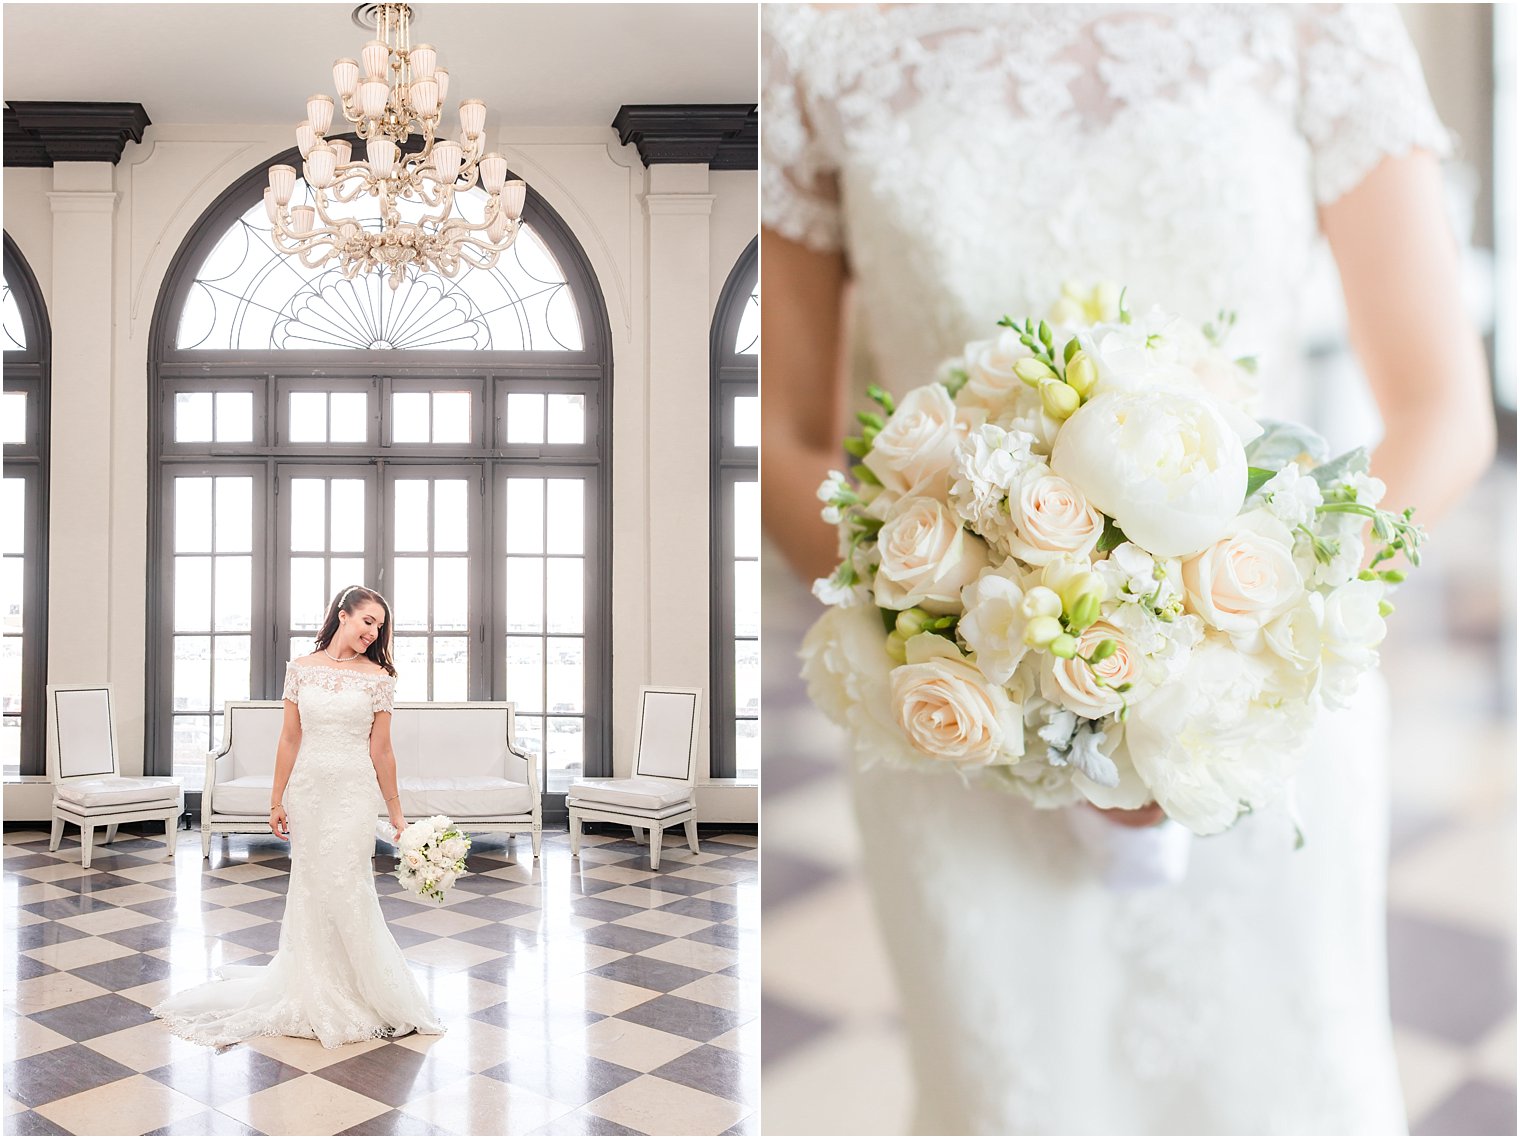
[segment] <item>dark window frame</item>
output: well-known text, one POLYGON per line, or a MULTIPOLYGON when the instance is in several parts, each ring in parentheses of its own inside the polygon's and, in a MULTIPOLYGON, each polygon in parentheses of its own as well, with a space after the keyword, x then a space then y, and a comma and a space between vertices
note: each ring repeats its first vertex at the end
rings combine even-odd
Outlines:
POLYGON ((734 442, 734 425, 730 411, 734 397, 759 395, 759 355, 741 355, 734 349, 738 330, 759 275, 757 237, 748 244, 730 272, 716 306, 711 326, 710 355, 710 600, 710 777, 718 780, 737 778, 736 681, 734 655, 733 518, 729 508, 734 482, 758 478, 758 447, 738 447, 734 442))
MULTIPOLYGON (((496 558, 494 490, 497 470, 536 459, 549 472, 562 464, 595 470, 588 506, 588 558, 598 574, 587 596, 586 624, 598 631, 587 643, 585 771, 590 776, 612 775, 611 547, 612 395, 613 359, 610 323, 604 292, 580 241, 560 215, 529 186, 523 217, 558 259, 576 303, 584 347, 578 350, 524 352, 436 350, 357 351, 327 350, 250 352, 177 348, 175 342, 182 307, 203 259, 230 225, 261 199, 270 164, 301 165, 298 151, 291 150, 261 162, 229 185, 191 227, 165 273, 151 325, 148 356, 149 532, 146 602, 148 634, 144 770, 152 775, 172 773, 172 596, 164 589, 173 537, 166 523, 170 467, 262 467, 268 500, 262 536, 265 561, 254 566, 254 608, 264 610, 263 633, 256 627, 251 687, 254 697, 277 698, 284 677, 277 675, 288 645, 276 594, 279 541, 275 487, 276 469, 372 464, 376 471, 374 548, 365 552, 378 569, 387 562, 383 493, 388 471, 407 466, 469 469, 473 478, 483 471, 485 529, 474 542, 483 557, 496 558), (325 381, 335 390, 371 385, 379 403, 371 408, 370 445, 284 442, 279 393, 289 386, 322 387, 325 381), (589 390, 585 445, 528 447, 498 443, 498 395, 509 390, 589 390), (255 443, 177 444, 172 440, 175 391, 224 377, 255 390, 255 443), (391 444, 388 416, 391 390, 417 390, 432 380, 438 390, 458 390, 462 382, 478 392, 472 444, 391 444)), ((478 664, 471 664, 471 699, 509 699, 499 658, 504 655, 504 594, 491 587, 474 588, 474 578, 494 584, 499 570, 491 565, 472 573, 472 602, 486 604, 470 620, 501 644, 475 645, 477 628, 469 630, 478 664)), ((564 796, 546 794, 546 807, 553 810, 564 796)))
POLYGON ((45 301, 32 269, 9 233, 3 235, 4 273, 22 320, 27 348, 3 352, 3 386, 6 391, 21 390, 27 393, 27 442, 4 447, 3 475, 26 480, 23 595, 22 722, 18 766, 21 777, 46 777, 45 695, 47 675, 51 324, 45 301))

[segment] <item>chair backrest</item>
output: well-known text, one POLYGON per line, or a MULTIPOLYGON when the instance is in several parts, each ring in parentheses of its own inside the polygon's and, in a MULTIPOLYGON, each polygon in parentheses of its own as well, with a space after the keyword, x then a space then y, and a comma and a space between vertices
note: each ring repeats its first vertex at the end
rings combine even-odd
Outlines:
POLYGON ((634 774, 642 778, 657 778, 694 784, 696 777, 696 758, 702 689, 659 686, 646 686, 641 689, 641 697, 637 749, 634 774))
POLYGON ((109 683, 92 685, 47 685, 50 771, 54 782, 119 775, 119 760, 116 725, 113 714, 112 687, 109 683))
POLYGON ((283 723, 283 701, 237 701, 224 704, 224 736, 218 752, 232 752, 234 777, 249 775, 268 775, 274 772, 279 738, 283 723))

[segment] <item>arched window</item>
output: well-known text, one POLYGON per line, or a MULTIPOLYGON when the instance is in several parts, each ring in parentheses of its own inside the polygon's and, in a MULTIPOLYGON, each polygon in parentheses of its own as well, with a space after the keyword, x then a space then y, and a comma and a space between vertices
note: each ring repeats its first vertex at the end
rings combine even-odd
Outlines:
POLYGON ((757 241, 751 241, 729 275, 713 317, 711 340, 712 475, 711 570, 712 775, 717 778, 757 779, 759 774, 760 657, 759 650, 760 580, 759 569, 760 513, 758 473, 759 415, 759 289, 757 241))
POLYGON ((541 756, 544 790, 558 793, 581 775, 610 774, 610 498, 611 352, 605 306, 589 261, 565 223, 530 188, 520 237, 493 269, 412 276, 393 292, 378 274, 346 280, 335 270, 309 270, 272 249, 261 199, 268 164, 297 160, 293 151, 262 163, 226 191, 192 229, 169 271, 154 320, 151 351, 152 540, 157 566, 150 576, 149 763, 200 784, 206 750, 220 739, 225 700, 278 697, 286 660, 307 653, 328 600, 342 586, 363 581, 392 602, 400 700, 510 699, 516 703, 519 742, 541 756))
POLYGON ((3 503, 0 507, 0 578, 3 582, 3 624, 0 628, 0 760, 5 776, 45 775, 44 702, 46 681, 49 388, 50 327, 40 290, 29 266, 8 233, 4 235, 3 278, 0 282, 0 329, 4 350, 3 394, 0 398, 0 443, 4 446, 3 503))

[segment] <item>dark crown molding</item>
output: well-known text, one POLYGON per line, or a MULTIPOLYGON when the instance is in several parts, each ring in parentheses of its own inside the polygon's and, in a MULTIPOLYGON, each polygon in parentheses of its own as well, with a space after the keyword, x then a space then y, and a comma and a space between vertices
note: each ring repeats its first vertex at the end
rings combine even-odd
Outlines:
POLYGON ((670 104, 666 105, 623 105, 611 124, 618 132, 622 145, 636 145, 645 166, 661 163, 704 164, 715 170, 753 170, 757 168, 758 148, 758 117, 756 104, 670 104))
POLYGON ((119 162, 127 140, 141 143, 144 130, 152 122, 140 103, 118 103, 7 101, 4 113, 4 166, 48 167, 57 162, 119 162))

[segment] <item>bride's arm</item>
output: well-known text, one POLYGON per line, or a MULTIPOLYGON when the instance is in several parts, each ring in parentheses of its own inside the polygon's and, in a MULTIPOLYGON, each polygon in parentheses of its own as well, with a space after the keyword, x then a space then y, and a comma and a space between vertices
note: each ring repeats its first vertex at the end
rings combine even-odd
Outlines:
POLYGON ((846 461, 842 446, 846 422, 849 281, 843 253, 819 253, 767 229, 762 230, 762 259, 765 295, 762 307, 763 382, 761 467, 763 526, 798 574, 808 581, 831 573, 838 562, 835 530, 822 522, 815 491, 830 469, 840 469, 846 461))
POLYGON ((370 737, 370 756, 392 825, 399 831, 405 826, 400 800, 397 778, 397 767, 391 739, 392 712, 377 711, 374 716, 370 737))
POLYGON ((1462 303, 1458 248, 1445 220, 1439 166, 1431 154, 1419 151, 1385 160, 1355 188, 1321 210, 1321 224, 1341 272, 1352 344, 1363 366, 1384 419, 1386 435, 1373 456, 1372 471, 1387 484, 1386 506, 1416 508, 1416 521, 1428 524, 1438 517, 1475 482, 1494 456, 1495 434, 1488 371, 1480 339, 1462 303))
POLYGON ((284 702, 282 727, 278 743, 271 798, 270 827, 277 837, 288 840, 289 832, 288 821, 283 804, 283 797, 297 757, 302 736, 302 730, 298 704, 287 698, 284 702))

